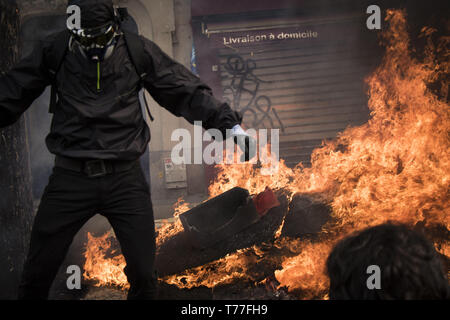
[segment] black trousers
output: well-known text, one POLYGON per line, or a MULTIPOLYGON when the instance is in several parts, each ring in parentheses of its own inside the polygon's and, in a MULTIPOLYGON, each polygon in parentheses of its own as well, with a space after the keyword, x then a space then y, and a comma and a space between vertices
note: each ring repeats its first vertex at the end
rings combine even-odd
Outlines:
POLYGON ((148 184, 138 161, 132 169, 122 172, 111 173, 101 177, 90 178, 83 173, 55 167, 43 195, 35 218, 31 236, 29 252, 25 264, 19 291, 19 299, 47 299, 50 287, 75 235, 88 220, 97 213, 104 215, 108 220, 114 230, 127 264, 124 270, 130 284, 128 299, 153 299, 156 295, 157 281, 154 269, 155 247, 155 230, 152 206, 148 184))

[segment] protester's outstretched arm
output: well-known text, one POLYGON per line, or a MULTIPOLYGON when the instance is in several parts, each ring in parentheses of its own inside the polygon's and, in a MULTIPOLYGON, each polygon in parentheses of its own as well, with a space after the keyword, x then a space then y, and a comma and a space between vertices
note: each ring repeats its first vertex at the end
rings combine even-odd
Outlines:
POLYGON ((45 88, 50 82, 49 75, 44 62, 44 42, 39 42, 31 53, 20 61, 6 73, 0 76, 0 128, 8 126, 12 124, 18 120, 23 112, 32 104, 35 99, 41 95, 45 88))

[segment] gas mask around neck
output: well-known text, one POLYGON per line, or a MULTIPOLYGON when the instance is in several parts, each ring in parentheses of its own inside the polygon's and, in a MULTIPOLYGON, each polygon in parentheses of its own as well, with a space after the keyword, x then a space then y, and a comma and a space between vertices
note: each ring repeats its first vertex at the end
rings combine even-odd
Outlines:
POLYGON ((117 26, 112 22, 101 26, 93 28, 87 29, 71 29, 72 37, 77 43, 83 55, 88 59, 94 62, 102 61, 110 55, 113 51, 116 40, 117 30, 117 26))

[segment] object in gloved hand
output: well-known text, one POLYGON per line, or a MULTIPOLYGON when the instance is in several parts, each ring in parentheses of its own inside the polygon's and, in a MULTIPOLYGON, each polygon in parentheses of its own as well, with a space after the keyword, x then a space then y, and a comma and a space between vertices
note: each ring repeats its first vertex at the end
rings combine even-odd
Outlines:
POLYGON ((239 147, 243 152, 243 154, 241 157, 241 162, 249 161, 251 159, 256 155, 256 140, 243 130, 241 126, 239 125, 235 125, 231 130, 231 137, 232 135, 234 141, 239 147))
POLYGON ((205 248, 214 244, 220 241, 224 241, 243 230, 247 227, 255 223, 272 208, 280 205, 276 197, 271 190, 267 188, 264 192, 252 198, 246 189, 236 187, 228 191, 203 203, 179 216, 184 229, 188 234, 193 246, 199 248, 205 248))

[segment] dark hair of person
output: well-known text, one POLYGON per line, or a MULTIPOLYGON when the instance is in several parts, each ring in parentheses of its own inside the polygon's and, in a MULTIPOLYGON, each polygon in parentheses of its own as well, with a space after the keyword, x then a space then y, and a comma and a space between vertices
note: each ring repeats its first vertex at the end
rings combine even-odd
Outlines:
POLYGON ((438 253, 432 244, 422 235, 412 230, 406 226, 389 222, 378 226, 368 228, 345 238, 336 245, 328 257, 326 265, 328 274, 330 278, 330 287, 329 298, 336 300, 399 300, 450 299, 450 288, 448 279, 443 269, 443 263, 438 253), (372 273, 368 272, 367 268, 372 265, 379 266, 380 276, 380 288, 369 289, 367 282, 372 273))

